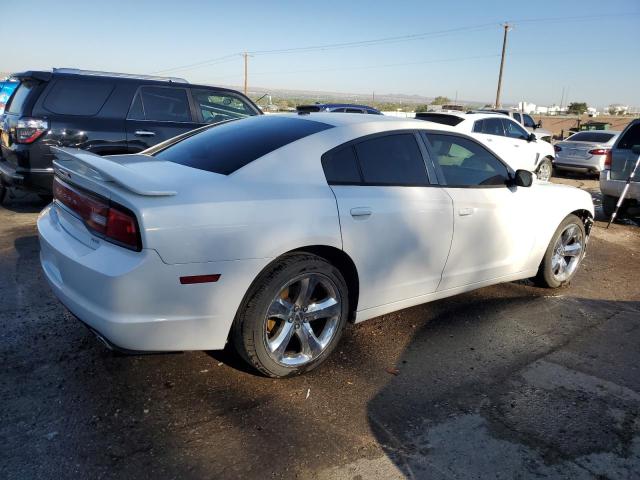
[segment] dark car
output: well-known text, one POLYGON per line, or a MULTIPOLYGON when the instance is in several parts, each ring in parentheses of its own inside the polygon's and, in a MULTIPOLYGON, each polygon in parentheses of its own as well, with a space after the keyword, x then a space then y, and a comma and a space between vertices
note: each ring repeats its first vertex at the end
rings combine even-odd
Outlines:
POLYGON ((136 153, 168 139, 205 125, 261 114, 260 109, 248 98, 235 90, 190 84, 183 79, 85 71, 74 69, 55 69, 51 71, 29 71, 11 75, 21 83, 9 101, 0 128, 1 140, 0 173, 3 185, 27 189, 46 196, 51 194, 53 172, 51 146, 64 146, 84 149, 100 155, 136 153))
POLYGON ((314 112, 330 112, 353 113, 370 114, 383 115, 380 111, 372 107, 364 105, 331 103, 319 103, 311 105, 301 105, 296 107, 296 110, 301 113, 314 112))

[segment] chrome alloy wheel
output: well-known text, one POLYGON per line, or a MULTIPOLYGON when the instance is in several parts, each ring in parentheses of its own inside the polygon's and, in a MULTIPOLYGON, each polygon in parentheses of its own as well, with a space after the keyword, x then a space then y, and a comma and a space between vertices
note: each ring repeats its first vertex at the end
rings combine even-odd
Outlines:
POLYGON ((285 366, 296 367, 303 365, 317 358, 327 347, 336 334, 342 310, 341 298, 338 288, 332 280, 326 276, 318 273, 308 273, 295 278, 282 287, 268 308, 265 318, 265 340, 269 356, 278 363, 285 366))
POLYGON ((541 165, 540 165, 536 174, 536 176, 539 180, 544 181, 549 181, 552 175, 552 167, 551 163, 547 161, 543 161, 541 165))
POLYGON ((562 282, 567 280, 573 275, 579 264, 582 258, 584 249, 584 237, 580 228, 574 224, 570 224, 561 233, 556 242, 551 260, 552 274, 557 281, 562 282))

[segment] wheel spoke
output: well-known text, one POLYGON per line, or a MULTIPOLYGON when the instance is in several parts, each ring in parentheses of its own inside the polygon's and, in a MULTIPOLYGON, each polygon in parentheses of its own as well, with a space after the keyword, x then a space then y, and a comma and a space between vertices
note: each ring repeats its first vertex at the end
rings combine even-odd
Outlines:
POLYGON ((297 296, 295 300, 295 305, 299 307, 307 306, 318 284, 318 279, 314 276, 308 276, 300 280, 300 289, 297 296))
POLYGON ((578 256, 581 254, 582 250, 582 246, 580 243, 576 242, 569 245, 566 245, 563 250, 564 250, 564 255, 566 256, 573 257, 578 256))
POLYGON ((313 321, 319 319, 336 317, 339 314, 341 310, 340 306, 335 298, 329 297, 320 302, 309 305, 308 309, 305 316, 308 321, 313 321))
POLYGON ((299 329, 296 330, 301 346, 301 353, 310 357, 314 358, 322 353, 323 347, 313 331, 309 323, 302 323, 299 329))
POLYGON ((267 316, 269 318, 276 318, 281 319, 286 321, 289 317, 290 314, 293 309, 293 304, 281 298, 277 298, 271 305, 268 311, 267 316))
POLYGON ((559 258, 559 262, 558 267, 559 265, 558 271, 558 275, 562 275, 565 273, 567 265, 567 263, 564 257, 560 256, 559 258))
POLYGON ((274 353, 277 358, 281 358, 283 357, 287 347, 289 344, 295 330, 292 323, 284 322, 280 330, 275 338, 269 341, 269 348, 273 354, 274 353))

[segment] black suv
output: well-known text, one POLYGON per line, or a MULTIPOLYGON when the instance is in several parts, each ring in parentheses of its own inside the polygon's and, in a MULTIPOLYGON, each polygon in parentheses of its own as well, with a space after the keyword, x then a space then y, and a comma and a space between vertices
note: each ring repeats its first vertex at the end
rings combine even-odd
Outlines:
POLYGON ((260 110, 250 99, 235 90, 190 84, 184 79, 86 71, 74 69, 55 69, 51 71, 29 71, 11 75, 21 83, 10 98, 3 118, 0 122, 1 147, 0 156, 0 202, 6 186, 22 188, 47 196, 51 194, 53 173, 50 146, 64 146, 84 149, 102 155, 137 153, 170 138, 205 125, 261 114, 260 110))

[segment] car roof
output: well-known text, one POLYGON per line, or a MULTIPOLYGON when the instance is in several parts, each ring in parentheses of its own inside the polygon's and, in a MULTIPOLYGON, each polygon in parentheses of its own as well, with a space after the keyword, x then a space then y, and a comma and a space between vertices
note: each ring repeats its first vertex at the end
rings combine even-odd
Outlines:
POLYGON ((423 112, 430 115, 454 116, 461 118, 465 120, 477 120, 487 118, 496 118, 496 113, 492 112, 477 112, 475 111, 471 112, 449 111, 444 111, 440 112, 423 112))
POLYGON ((411 118, 403 118, 380 115, 364 115, 357 113, 346 113, 338 115, 328 112, 314 112, 308 113, 296 113, 274 114, 280 116, 284 116, 316 121, 338 127, 360 124, 388 124, 391 130, 401 128, 431 129, 438 130, 456 131, 455 128, 437 123, 411 118), (405 127, 399 125, 404 123, 405 127))

